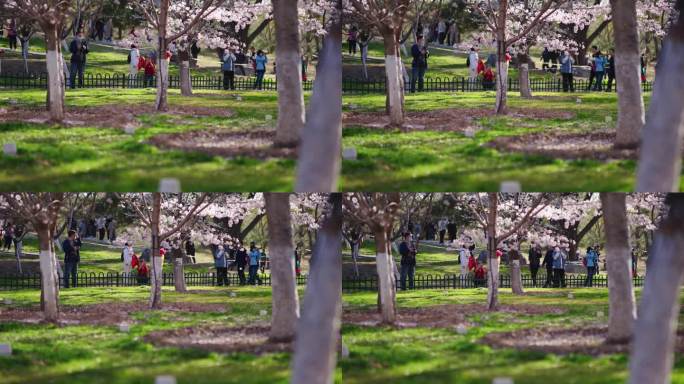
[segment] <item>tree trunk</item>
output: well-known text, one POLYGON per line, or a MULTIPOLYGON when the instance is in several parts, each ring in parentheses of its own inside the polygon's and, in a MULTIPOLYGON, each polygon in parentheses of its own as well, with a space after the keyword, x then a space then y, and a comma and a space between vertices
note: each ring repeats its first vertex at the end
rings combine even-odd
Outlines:
POLYGON ((296 282, 294 252, 290 205, 290 195, 286 193, 264 193, 265 206, 268 222, 268 245, 271 263, 272 311, 270 338, 274 340, 288 341, 294 339, 297 322, 299 318, 299 301, 296 282))
POLYGON ((530 84, 529 73, 529 54, 525 53, 525 54, 518 54, 519 66, 519 72, 518 70, 519 78, 520 96, 523 98, 531 98, 533 97, 530 84))
POLYGON ((174 258, 174 284, 176 292, 183 293, 187 292, 187 288, 184 271, 184 261, 182 256, 174 258))
MULTIPOLYGON (((320 54, 312 96, 310 100, 308 115, 300 146, 295 191, 300 192, 331 192, 337 190, 341 159, 342 113, 342 26, 341 17, 334 15, 325 37, 320 54)), ((339 1, 337 15, 341 15, 341 6, 339 1)))
POLYGON ((170 0, 159 0, 158 34, 158 52, 157 85, 157 89, 155 107, 157 111, 163 112, 168 110, 168 102, 167 98, 168 90, 168 68, 169 62, 165 57, 167 49, 168 43, 166 39, 167 33, 168 13, 170 0))
POLYGON ((498 308, 499 267, 499 260, 496 254, 497 245, 496 232, 496 222, 498 201, 498 197, 497 193, 488 193, 489 204, 487 232, 488 266, 488 291, 487 302, 488 310, 495 312, 498 308))
POLYGON ((505 56, 506 56, 505 41, 497 41, 497 72, 496 77, 497 81, 496 86, 496 97, 495 112, 499 115, 507 114, 507 102, 508 80, 508 62, 505 56))
POLYGON ((38 237, 40 250, 39 253, 39 258, 41 277, 41 297, 42 299, 41 304, 44 314, 46 320, 52 322, 57 321, 59 316, 59 307, 58 303, 59 295, 59 275, 56 267, 57 261, 55 256, 54 249, 51 244, 51 233, 47 224, 35 226, 38 237))
POLYGON ((51 25, 50 28, 45 28, 46 50, 46 63, 48 75, 48 80, 47 107, 52 121, 63 121, 65 111, 64 102, 65 94, 63 73, 62 68, 62 61, 59 46, 59 40, 57 28, 51 25))
POLYGON ((619 343, 626 342, 631 338, 634 321, 636 317, 635 299, 632 282, 631 265, 631 252, 629 242, 629 233, 626 209, 626 195, 622 193, 601 193, 601 200, 605 226, 608 283, 609 293, 609 313, 608 342, 614 342, 619 343))
POLYGON ((153 195, 151 222, 151 248, 152 252, 151 283, 150 306, 151 309, 161 309, 161 295, 163 280, 163 259, 161 256, 159 251, 160 247, 159 229, 160 221, 161 199, 161 194, 156 191, 153 195))
POLYGON ((403 89, 404 83, 402 77, 401 60, 398 56, 398 45, 394 32, 383 36, 385 52, 385 66, 387 81, 387 110, 390 120, 390 126, 398 127, 402 127, 404 123, 403 89))
POLYGON ((376 265, 378 276, 379 301, 382 323, 389 324, 393 324, 396 320, 396 310, 395 306, 396 296, 396 283, 391 253, 389 247, 386 231, 384 229, 375 233, 376 251, 376 265))
POLYGON ((681 0, 677 3, 681 10, 676 24, 671 27, 670 32, 664 44, 657 70, 660 75, 656 77, 651 103, 649 109, 647 121, 642 133, 642 142, 637 181, 637 191, 642 192, 655 191, 659 192, 672 191, 678 191, 680 183, 682 154, 682 142, 684 134, 684 113, 682 107, 684 103, 684 74, 680 68, 684 68, 684 7, 681 0))
POLYGON ((521 268, 520 264, 520 260, 513 260, 511 263, 511 286, 513 294, 519 295, 523 295, 524 293, 522 282, 521 268))
POLYGON ((648 383, 655 384, 671 383, 670 376, 673 364, 677 325, 680 308, 679 294, 684 268, 684 259, 681 254, 684 244, 684 195, 671 194, 669 198, 670 212, 656 235, 651 254, 639 310, 639 316, 636 322, 636 330, 630 357, 630 384, 648 383))
POLYGON ((615 69, 618 97, 618 117, 615 147, 620 148, 636 148, 639 144, 639 135, 644 123, 644 104, 642 94, 640 63, 639 36, 637 22, 636 0, 610 0, 613 16, 613 24, 615 40, 615 69))
POLYGON ((190 68, 190 56, 187 50, 179 52, 180 62, 180 87, 182 96, 192 96, 192 88, 190 68))
POLYGON ((325 219, 318 234, 310 268, 310 274, 303 305, 304 310, 298 325, 292 367, 291 384, 332 384, 336 362, 336 346, 340 338, 340 328, 342 307, 341 302, 342 260, 341 244, 342 240, 342 196, 338 192, 330 195, 331 214, 325 219))
POLYGON ((278 89, 278 125, 274 142, 275 146, 282 147, 295 147, 299 144, 300 134, 305 124, 305 111, 301 77, 302 59, 300 44, 299 24, 297 0, 273 0, 273 14, 276 25, 276 53, 278 89))

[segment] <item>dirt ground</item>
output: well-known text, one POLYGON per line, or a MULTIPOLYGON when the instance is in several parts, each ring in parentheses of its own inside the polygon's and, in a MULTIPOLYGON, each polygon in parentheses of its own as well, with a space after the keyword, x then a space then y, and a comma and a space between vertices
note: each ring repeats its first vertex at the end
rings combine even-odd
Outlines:
MULTIPOLYGON (((406 122, 403 128, 406 131, 444 131, 465 133, 468 128, 476 128, 478 119, 496 116, 491 108, 453 108, 420 112, 410 111, 406 113, 406 122)), ((359 126, 383 129, 389 127, 389 117, 383 112, 344 112, 343 117, 344 127, 359 126)), ((571 119, 575 117, 575 113, 557 110, 525 108, 523 109, 511 109, 508 116, 516 118, 547 119, 571 119)))
MULTIPOLYGON (((94 127, 102 127, 123 129, 128 128, 137 128, 141 125, 137 117, 141 115, 156 113, 152 102, 142 104, 116 104, 88 107, 79 107, 71 106, 66 109, 66 116, 64 121, 59 125, 73 127, 83 126, 94 127)), ((42 107, 9 106, 0 108, 0 122, 17 122, 46 124, 51 122, 48 111, 42 107)), ((223 108, 181 105, 169 105, 169 111, 162 113, 177 118, 215 116, 230 117, 234 113, 229 109, 223 108)))
MULTIPOLYGON (((115 303, 108 303, 78 306, 60 306, 60 316, 59 325, 116 325, 133 322, 132 313, 149 311, 147 300, 137 302, 115 303)), ((45 321, 43 314, 38 306, 23 307, 0 305, 0 322, 6 322, 41 323, 45 321)), ((167 312, 215 312, 226 311, 227 307, 223 304, 215 304, 184 302, 176 302, 172 303, 164 303, 161 310, 167 312)))
MULTIPOLYGON (((402 308, 398 310, 396 328, 403 328, 426 327, 433 328, 448 328, 467 327, 473 325, 466 318, 475 315, 487 315, 491 313, 484 304, 449 304, 435 306, 412 308, 402 308)), ((518 314, 523 315, 556 314, 561 314, 566 311, 559 307, 536 305, 501 305, 498 313, 518 314)), ((364 326, 380 326, 381 318, 376 309, 363 311, 348 310, 343 313, 343 323, 364 326)))
POLYGON ((153 332, 145 336, 144 340, 158 346, 165 346, 187 348, 195 348, 222 353, 243 352, 257 355, 266 353, 281 352, 288 352, 292 350, 292 342, 278 342, 269 340, 270 327, 265 323, 253 326, 228 328, 222 327, 192 327, 153 332))
POLYGON ((271 129, 262 128, 246 131, 230 131, 213 129, 209 130, 198 130, 174 134, 164 134, 155 136, 150 139, 149 143, 163 149, 173 149, 205 153, 211 155, 231 158, 241 156, 263 159, 272 158, 296 158, 297 154, 296 148, 282 148, 273 146, 275 131, 271 129))
MULTIPOLYGON (((581 328, 534 328, 502 333, 491 333, 480 340, 481 343, 497 348, 515 348, 515 349, 557 354, 561 355, 575 353, 593 355, 599 355, 621 353, 629 353, 630 343, 606 343, 607 326, 590 326, 581 328)), ((680 353, 684 352, 684 331, 678 331, 675 349, 680 353)))

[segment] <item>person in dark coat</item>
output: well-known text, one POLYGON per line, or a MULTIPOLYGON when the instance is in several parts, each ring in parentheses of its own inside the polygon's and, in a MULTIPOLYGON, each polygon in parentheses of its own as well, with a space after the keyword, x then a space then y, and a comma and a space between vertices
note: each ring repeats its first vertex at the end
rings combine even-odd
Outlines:
POLYGON ((76 37, 71 42, 69 48, 71 55, 70 64, 71 62, 70 75, 70 88, 75 90, 76 84, 76 76, 78 76, 78 84, 81 89, 83 86, 83 79, 86 62, 86 55, 89 53, 87 40, 84 38, 83 34, 80 30, 76 37))
POLYGON ((606 68, 606 74, 608 79, 607 82, 607 87, 606 92, 612 92, 612 88, 615 77, 615 53, 614 49, 609 49, 609 55, 606 68))
POLYGON ((409 281, 409 289, 414 289, 414 278, 416 262, 416 251, 411 239, 411 233, 405 232, 403 235, 403 240, 399 247, 399 252, 401 256, 400 265, 401 263, 400 285, 402 290, 406 290, 406 282, 407 276, 409 281))
POLYGON ((410 89, 411 93, 416 93, 416 81, 418 84, 418 91, 421 92, 424 90, 424 78, 427 67, 427 59, 429 55, 427 48, 424 44, 424 39, 422 35, 418 35, 414 44, 411 49, 411 53, 413 58, 412 63, 412 73, 410 83, 410 89))
POLYGON ((248 264, 248 255, 246 249, 241 245, 235 254, 235 258, 236 258, 235 262, 237 269, 240 285, 245 285, 246 281, 245 270, 248 264))
POLYGON ((546 268, 546 280, 543 286, 545 288, 552 287, 553 283, 553 251, 554 253, 553 247, 549 247, 545 255, 541 266, 546 268))
POLYGON ((533 286, 537 288, 537 276, 540 265, 540 261, 542 257, 541 249, 537 244, 532 244, 529 251, 529 265, 531 276, 533 282, 533 286))
POLYGON ((71 276, 73 288, 77 286, 77 267, 80 260, 78 247, 76 239, 76 232, 72 230, 69 230, 67 240, 66 238, 62 244, 62 248, 64 252, 64 287, 69 289, 69 279, 71 276))
POLYGON ((196 260, 195 255, 196 255, 196 251, 194 243, 190 238, 186 242, 185 247, 186 253, 188 257, 192 262, 194 264, 196 264, 196 260))

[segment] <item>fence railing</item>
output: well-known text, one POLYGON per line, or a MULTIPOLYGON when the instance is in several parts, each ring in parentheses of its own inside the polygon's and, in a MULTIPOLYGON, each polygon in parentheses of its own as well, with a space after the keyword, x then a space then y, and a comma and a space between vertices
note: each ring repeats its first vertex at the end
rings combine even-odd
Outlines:
MULTIPOLYGON (((487 287, 488 278, 477 279, 471 274, 466 276, 462 276, 458 274, 447 274, 445 275, 416 275, 414 281, 414 289, 459 289, 483 287, 487 287)), ((364 278, 344 278, 342 287, 343 291, 373 291, 378 289, 378 281, 377 277, 368 277, 364 278)), ((587 276, 583 274, 565 274, 565 287, 574 288, 580 288, 585 286, 587 276)), ((592 287, 608 287, 608 279, 607 275, 595 275, 593 279, 592 287)), ((511 288, 511 275, 500 274, 499 285, 502 288, 511 288)), ((525 274, 521 276, 523 287, 530 288, 534 287, 533 281, 531 275, 525 274)), ((643 286, 644 280, 644 276, 637 276, 633 278, 633 283, 635 287, 639 287, 643 286)), ((537 277, 537 287, 542 287, 546 281, 546 274, 540 274, 537 277)), ((396 278, 396 285, 398 289, 400 286, 400 279, 396 278)), ((409 283, 408 278, 406 283, 407 289, 409 283)))
MULTIPOLYGON (((484 82, 480 79, 472 79, 464 77, 427 77, 424 82, 423 92, 472 92, 496 89, 496 82, 492 83, 484 82)), ((156 87, 156 78, 147 79, 142 75, 132 77, 127 74, 95 74, 89 73, 84 75, 83 88, 135 88, 156 87)), ((0 88, 17 89, 47 89, 47 73, 31 74, 17 73, 19 74, 1 74, 0 79, 0 88)), ((342 86, 344 93, 359 94, 386 93, 386 80, 375 80, 343 79, 342 86)), ((535 92, 563 92, 562 80, 554 78, 530 80, 530 89, 535 92)), ((223 76, 191 76, 191 82, 194 89, 223 89, 223 76)), ((234 90, 255 90, 255 77, 237 76, 234 82, 234 90)), ((277 79, 264 78, 261 89, 273 91, 277 90, 277 79)), ((589 82, 583 79, 573 81, 575 92, 587 92, 589 82)), ((519 91, 521 86, 517 78, 508 78, 508 91, 519 91)), ((169 88, 180 88, 180 76, 172 74, 169 78, 169 88)), ((303 90, 308 91, 312 90, 313 80, 303 81, 303 90)), ((652 82, 644 82, 642 86, 644 92, 651 92, 653 86, 652 82)), ((410 92, 410 81, 405 81, 405 90, 410 92)), ((607 89, 607 81, 603 81, 603 90, 607 89)), ((617 88, 613 83, 612 92, 616 92, 617 88)), ((69 86, 68 78, 65 85, 69 86)))
MULTIPOLYGON (((149 284, 149 280, 147 281, 140 280, 135 274, 128 275, 121 273, 77 273, 77 286, 82 287, 118 287, 131 286, 143 284, 149 284)), ((0 274, 0 290, 40 289, 41 285, 41 277, 40 273, 31 273, 29 274, 0 274)), ((217 285, 217 278, 216 273, 209 272, 205 273, 191 272, 186 272, 185 277, 186 285, 191 286, 213 286, 217 285)), ((163 285, 168 286, 174 285, 174 273, 163 273, 162 277, 163 285)), ((227 285, 240 285, 239 276, 234 273, 228 273, 227 285)), ((271 280, 270 275, 259 275, 257 281, 257 285, 271 285, 271 280)), ((308 276, 302 275, 296 277, 297 285, 306 285, 308 276)), ((64 286, 64 278, 60 277, 60 285, 64 286)), ((71 279, 69 282, 71 286, 71 279)))

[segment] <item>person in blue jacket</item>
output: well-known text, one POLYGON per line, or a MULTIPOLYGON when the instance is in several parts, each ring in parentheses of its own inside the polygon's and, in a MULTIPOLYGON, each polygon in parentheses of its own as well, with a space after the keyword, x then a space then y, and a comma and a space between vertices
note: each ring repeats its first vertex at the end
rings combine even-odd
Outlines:
POLYGON ((597 271, 598 260, 598 256, 592 247, 588 247, 586 253, 585 259, 585 263, 587 270, 587 275, 586 280, 584 286, 587 287, 593 287, 593 278, 597 271))
POLYGON ((560 247, 556 246, 553 251, 552 258, 554 281, 554 288, 560 288, 558 287, 566 288, 565 278, 565 274, 566 256, 563 251, 561 251, 560 247))
POLYGON ((261 285, 261 280, 257 274, 260 263, 261 255, 262 255, 259 249, 256 247, 254 242, 250 243, 249 262, 249 273, 248 284, 256 285, 257 279, 261 285))
POLYGON ((593 61, 594 63, 595 77, 596 81, 593 87, 593 91, 603 91, 603 79, 605 74, 607 63, 607 59, 599 49, 594 55, 593 61))
POLYGON ((260 90, 263 88, 263 80, 266 70, 266 66, 268 62, 268 58, 262 50, 259 50, 254 60, 255 62, 256 81, 255 82, 254 88, 260 90))
POLYGON ((228 285, 227 270, 227 266, 228 268, 226 253, 222 245, 218 245, 215 249, 214 254, 214 262, 217 272, 217 285, 219 286, 228 285))

